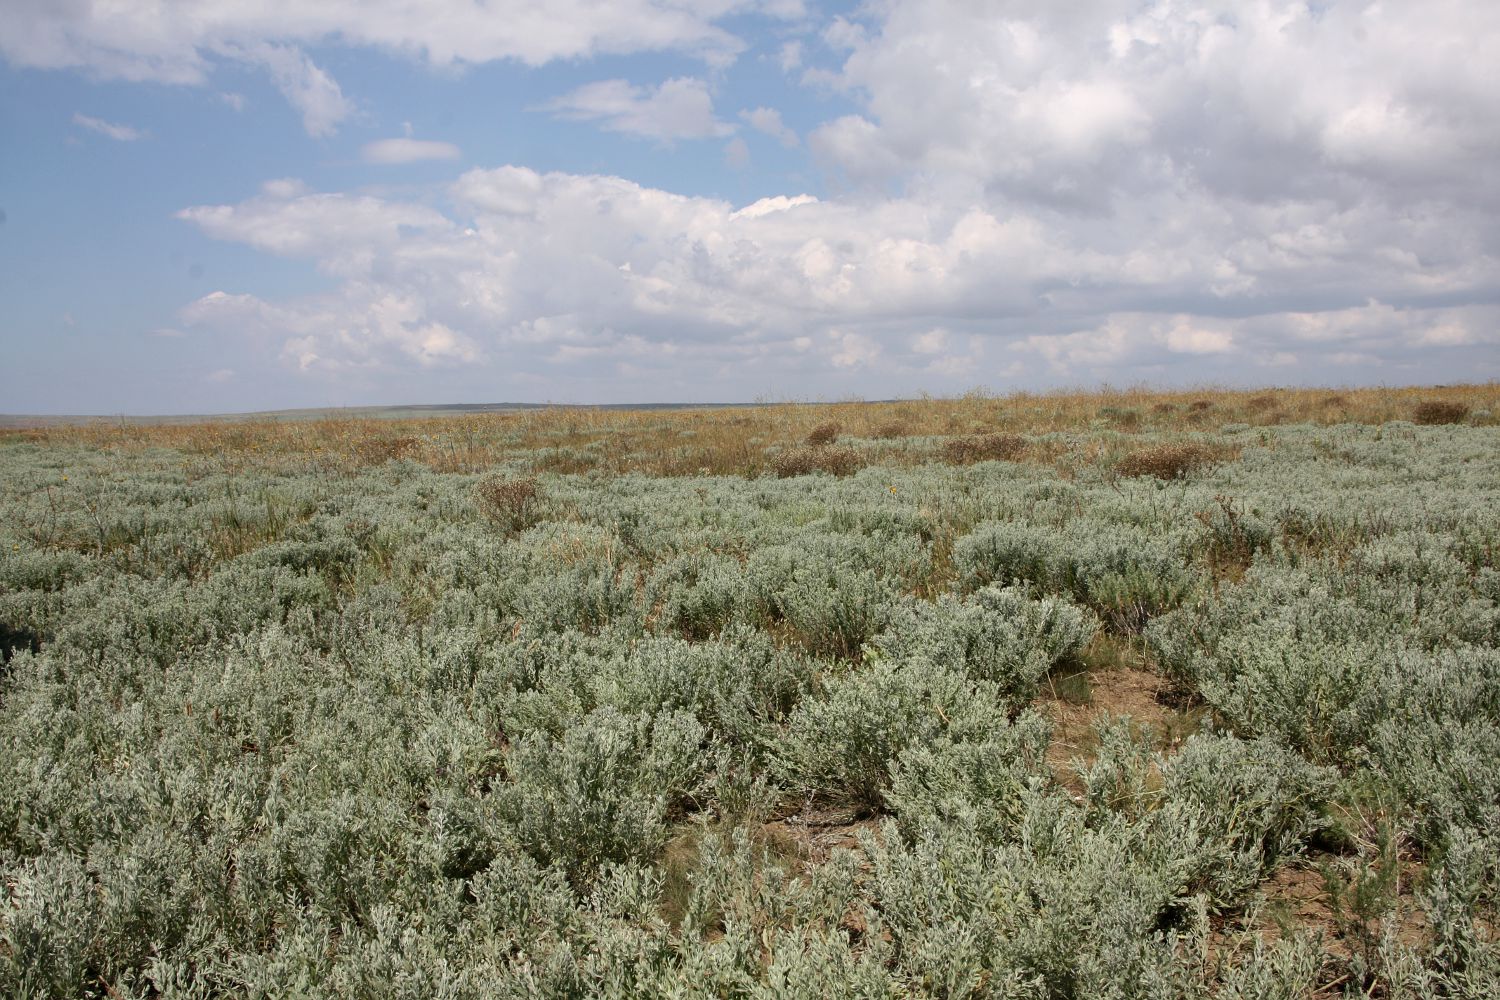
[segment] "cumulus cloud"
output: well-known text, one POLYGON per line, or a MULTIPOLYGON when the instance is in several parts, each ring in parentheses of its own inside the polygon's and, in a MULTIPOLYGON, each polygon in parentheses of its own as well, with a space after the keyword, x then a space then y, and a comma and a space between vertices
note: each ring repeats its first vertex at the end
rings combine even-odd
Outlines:
POLYGON ((801 67, 803 58, 803 43, 798 40, 791 40, 782 44, 777 53, 777 62, 783 72, 790 73, 801 67))
POLYGON ((194 224, 210 236, 242 243, 273 254, 313 259, 330 274, 357 276, 367 273, 378 259, 428 235, 453 229, 451 221, 435 210, 418 205, 387 201, 368 196, 309 193, 300 181, 285 179, 266 183, 260 195, 236 206, 205 206, 183 209, 177 217, 194 224))
POLYGON ((757 108, 740 112, 740 117, 753 128, 774 138, 784 146, 792 149, 801 144, 797 133, 783 122, 779 111, 773 108, 757 107, 757 108))
MULTIPOLYGON (((17 0, 0 23, 0 53, 14 65, 44 68, 84 68, 105 77, 177 83, 200 83, 224 46, 344 44, 375 47, 421 58, 438 67, 512 59, 533 66, 560 59, 579 59, 602 53, 675 51, 713 60, 734 55, 743 45, 715 22, 765 6, 743 0, 500 0, 479 5, 468 0, 440 0, 416 5, 400 0, 331 0, 314 4, 277 0, 249 5, 235 0, 195 0, 167 6, 150 0, 119 0, 110 4, 17 0)), ((773 5, 764 12, 776 17, 790 13, 773 5)))
POLYGON ((635 85, 620 79, 590 83, 547 103, 543 108, 562 118, 597 122, 606 130, 662 140, 722 137, 732 134, 734 127, 715 119, 709 88, 704 81, 692 78, 673 78, 662 83, 654 89, 635 85))
POLYGON ((409 137, 380 140, 366 144, 361 150, 361 158, 367 163, 391 165, 433 160, 452 160, 461 158, 461 151, 456 145, 446 142, 414 139, 409 137))
POLYGON ((138 140, 145 137, 146 132, 127 125, 112 123, 98 118, 85 115, 81 113, 75 113, 72 118, 72 122, 79 126, 102 134, 114 140, 128 142, 138 140))
MULTIPOLYGON (((188 308, 178 324, 268 338, 291 366, 307 372, 398 371, 401 365, 519 373, 542 384, 643 385, 637 396, 743 397, 768 384, 810 394, 851 389, 871 393, 1007 382, 1451 380, 1500 377, 1500 71, 1484 55, 1500 46, 1500 9, 1442 0, 1421 7, 1348 0, 1320 4, 1097 0, 1058 5, 892 0, 831 23, 815 55, 838 54, 835 70, 788 61, 841 89, 852 106, 805 136, 834 193, 818 199, 794 190, 747 204, 677 194, 615 177, 536 172, 517 165, 469 172, 427 202, 308 191, 283 181, 240 203, 189 208, 180 216, 212 236, 307 260, 334 280, 332 292, 271 302, 229 288, 188 308)), ((734 127, 716 119, 707 83, 686 77, 649 89, 615 79, 578 89, 548 109, 648 138, 729 137, 734 127)), ((745 124, 779 138, 787 128, 773 108, 743 111, 745 124)))
POLYGON ((418 299, 352 284, 339 294, 310 299, 288 306, 268 303, 253 296, 220 292, 210 293, 182 310, 182 320, 193 328, 226 328, 278 346, 281 360, 299 371, 337 376, 362 370, 452 367, 477 362, 483 354, 471 339, 421 315, 423 306, 418 299))
POLYGON ((194 85, 207 84, 217 63, 227 60, 261 65, 301 116, 310 135, 327 135, 351 110, 336 81, 304 53, 310 47, 325 45, 374 48, 443 68, 507 60, 534 66, 601 55, 646 52, 680 52, 717 68, 730 64, 745 45, 718 22, 751 12, 778 19, 799 18, 805 13, 799 0, 490 0, 436 0, 416 5, 403 0, 326 0, 313 4, 279 0, 250 4, 235 0, 193 0, 165 5, 154 0, 118 0, 108 4, 47 0, 14 0, 0 19, 0 57, 17 68, 80 69, 98 78, 194 85))
POLYGON ((1168 0, 1146 5, 1120 0, 996 7, 956 0, 880 5, 867 22, 836 21, 825 37, 849 51, 837 81, 866 105, 862 114, 828 124, 813 143, 831 164, 862 180, 884 180, 918 174, 965 178, 991 195, 1101 213, 1141 191, 1188 184, 1222 197, 1264 202, 1322 197, 1340 200, 1374 197, 1409 203, 1437 194, 1468 196, 1477 185, 1493 206, 1500 181, 1481 179, 1479 168, 1500 153, 1500 72, 1490 54, 1500 42, 1500 7, 1453 0, 1417 5, 1345 0, 1313 5, 1285 0, 1254 4, 1168 0))
POLYGON ((344 96, 337 82, 300 50, 294 47, 270 45, 258 45, 245 51, 245 58, 266 67, 274 84, 288 102, 301 114, 305 131, 312 137, 322 137, 332 134, 339 123, 352 112, 352 105, 344 96))
POLYGON ((813 392, 833 383, 911 391, 914 385, 959 387, 1014 378, 1070 382, 1138 377, 1161 380, 1284 378, 1289 364, 1324 381, 1438 371, 1444 363, 1465 372, 1496 343, 1500 308, 1442 301, 1495 271, 1494 262, 1442 252, 1439 232, 1382 232, 1391 220, 1354 213, 1309 232, 1302 217, 1246 206, 1241 215, 1215 218, 1206 201, 1142 205, 1145 215, 1211 220, 1199 228, 1168 227, 1144 239, 1103 238, 1091 219, 1047 209, 1008 213, 911 197, 858 201, 777 196, 739 207, 717 199, 683 196, 612 177, 538 172, 515 166, 464 173, 447 191, 453 214, 398 200, 312 192, 282 181, 244 203, 186 209, 181 215, 210 235, 310 261, 340 281, 336 292, 277 302, 219 291, 185 310, 180 323, 270 339, 288 365, 308 373, 495 364, 555 380, 626 374, 638 385, 688 384, 727 393, 753 379, 813 392), (1420 246, 1421 267, 1387 249, 1396 238, 1420 246))

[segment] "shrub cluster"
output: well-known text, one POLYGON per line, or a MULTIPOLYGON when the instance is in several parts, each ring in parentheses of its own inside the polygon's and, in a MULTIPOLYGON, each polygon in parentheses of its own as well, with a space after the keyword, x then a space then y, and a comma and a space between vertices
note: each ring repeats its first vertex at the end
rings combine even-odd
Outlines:
MULTIPOLYGON (((1493 911, 1500 894, 1500 530, 1492 511, 1500 470, 1489 427, 1389 425, 1257 428, 1225 474, 1164 489, 1147 481, 1023 464, 870 468, 856 476, 489 475, 433 470, 413 461, 235 470, 191 453, 6 442, 0 457, 0 997, 239 997, 916 996, 1188 1000, 1315 996, 1482 997, 1500 992, 1493 911), (1195 705, 1166 739, 1097 698, 1091 735, 1038 696, 1050 670, 1100 669, 1101 629, 1195 705), (1342 914, 1323 940, 1295 926, 1260 944, 1270 878, 1298 862, 1329 870, 1342 914)), ((1055 446, 1097 455, 1120 437, 1105 428, 1055 446)), ((544 465, 551 448, 510 467, 544 465)))
POLYGON ((1153 544, 1142 533, 1113 525, 1082 523, 1064 532, 1018 522, 985 522, 953 544, 952 561, 961 582, 972 588, 993 582, 1022 582, 1034 584, 1046 591, 1066 594, 1098 611, 1117 631, 1136 632, 1152 617, 1177 606, 1194 594, 1201 584, 1201 575, 1176 548, 1186 543, 1153 544))

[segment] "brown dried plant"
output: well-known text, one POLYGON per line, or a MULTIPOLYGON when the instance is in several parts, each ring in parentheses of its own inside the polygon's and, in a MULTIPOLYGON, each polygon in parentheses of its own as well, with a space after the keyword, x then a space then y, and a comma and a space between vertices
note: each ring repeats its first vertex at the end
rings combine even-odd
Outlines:
POLYGON ((971 464, 975 462, 989 460, 1013 460, 1022 454, 1028 446, 1025 438, 1015 434, 989 433, 958 438, 946 442, 943 447, 943 458, 951 464, 971 464))

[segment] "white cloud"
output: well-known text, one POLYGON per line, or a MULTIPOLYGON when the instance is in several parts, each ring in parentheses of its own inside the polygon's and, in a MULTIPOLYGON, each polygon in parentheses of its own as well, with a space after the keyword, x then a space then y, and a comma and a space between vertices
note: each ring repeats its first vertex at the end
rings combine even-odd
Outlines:
POLYGON ((881 355, 881 345, 872 338, 863 334, 852 332, 830 331, 828 337, 832 344, 832 350, 829 356, 833 366, 840 368, 860 368, 872 365, 881 355))
POLYGON ((1479 174, 1500 152, 1500 63, 1489 56, 1500 46, 1500 5, 1444 0, 1419 5, 1340 0, 1317 4, 1286 0, 1244 5, 1216 0, 1080 0, 1076 3, 989 5, 958 0, 877 4, 859 21, 836 20, 824 38, 848 51, 838 84, 865 107, 860 115, 830 123, 814 136, 812 146, 850 177, 882 182, 911 177, 962 177, 994 196, 1102 213, 1138 193, 1188 185, 1221 197, 1273 203, 1286 198, 1382 199, 1414 205, 1430 197, 1483 194, 1492 207, 1500 197, 1500 181, 1479 174))
POLYGON ((1210 324, 1190 316, 1176 316, 1166 329, 1163 338, 1168 349, 1173 352, 1185 354, 1221 354, 1234 350, 1233 336, 1219 324, 1210 324))
POLYGON ((777 196, 761 199, 730 214, 729 219, 733 221, 743 218, 752 218, 766 215, 775 212, 782 212, 804 205, 817 203, 818 199, 811 195, 802 194, 793 197, 777 196))
POLYGON ((783 122, 779 111, 772 108, 758 107, 751 110, 742 111, 739 116, 754 128, 774 138, 784 146, 791 148, 797 147, 800 143, 797 133, 783 122))
MULTIPOLYGON (((417 5, 401 0, 327 0, 314 4, 277 0, 254 4, 235 0, 196 0, 166 5, 149 0, 116 0, 110 4, 17 0, 0 21, 0 54, 14 65, 43 68, 85 68, 104 77, 178 83, 200 83, 225 46, 337 44, 374 47, 423 59, 437 67, 510 59, 534 66, 561 59, 580 59, 603 53, 676 51, 715 61, 734 55, 744 45, 714 22, 764 6, 743 0, 500 0, 480 5, 467 0, 435 0, 417 5)), ((768 9, 770 16, 784 16, 787 10, 768 9)))
POLYGON ((250 61, 265 66, 274 84, 290 104, 301 114, 305 131, 312 137, 324 137, 333 133, 339 123, 353 111, 352 105, 344 96, 337 82, 296 47, 261 44, 246 50, 245 57, 250 61))
POLYGON ((278 341, 281 361, 301 372, 337 376, 350 372, 387 368, 402 369, 414 365, 421 369, 449 368, 477 363, 483 354, 471 339, 422 316, 423 304, 417 299, 351 285, 342 294, 298 303, 295 307, 278 306, 251 296, 213 292, 182 310, 183 321, 196 328, 227 328, 263 341, 278 341))
POLYGON ((282 180, 243 204, 189 208, 180 215, 212 236, 311 261, 339 282, 335 292, 278 302, 216 292, 183 313, 181 325, 229 330, 272 340, 287 364, 309 374, 501 364, 506 372, 578 381, 631 371, 632 385, 684 385, 729 393, 757 378, 815 393, 843 378, 869 392, 996 382, 1025 370, 1054 381, 1244 379, 1259 366, 1293 356, 1310 378, 1343 380, 1356 353, 1397 369, 1494 374, 1495 363, 1474 365, 1500 337, 1500 308, 1425 304, 1431 288, 1461 289, 1497 272, 1493 258, 1475 260, 1464 246, 1443 251, 1441 225, 1388 231, 1385 217, 1357 212, 1324 218, 1322 231, 1309 233, 1303 213, 1243 206, 1238 214, 1215 214, 1210 201, 1159 197, 1102 234, 1092 219, 1040 209, 1008 213, 911 197, 859 201, 776 196, 739 208, 717 199, 683 196, 614 178, 504 168, 466 172, 449 190, 452 216, 415 203, 357 195, 314 193, 282 180), (1394 242, 1411 246, 1420 266, 1384 250, 1394 242), (1349 298, 1370 285, 1382 289, 1377 302, 1349 298))
MULTIPOLYGON (((306 190, 282 182, 237 205, 199 206, 181 215, 213 236, 308 260, 336 281, 334 292, 279 301, 205 298, 181 321, 271 338, 290 364, 310 373, 464 365, 579 386, 580 399, 645 387, 636 396, 744 397, 767 385, 808 393, 956 388, 1014 377, 1069 382, 1397 379, 1445 381, 1500 376, 1500 65, 1485 55, 1500 46, 1500 7, 1441 0, 1423 6, 1343 0, 1328 3, 1092 0, 1059 5, 887 0, 833 24, 819 42, 840 52, 837 72, 806 66, 800 47, 785 53, 787 67, 837 87, 853 107, 804 136, 834 191, 820 200, 791 192, 741 205, 637 185, 616 177, 541 173, 517 166, 471 171, 427 203, 306 190)), ((732 136, 733 126, 715 118, 709 84, 689 77, 648 89, 617 80, 581 87, 549 110, 655 140, 732 136)), ((773 108, 742 111, 747 124, 779 138, 787 128, 773 108)), ((705 25, 730 8, 690 7, 705 25)))
POLYGON ((653 90, 616 79, 587 84, 544 105, 543 109, 570 120, 595 121, 607 130, 663 140, 721 137, 733 134, 733 127, 714 118, 711 95, 705 82, 695 78, 674 78, 664 82, 653 90))
POLYGON ((104 120, 79 113, 74 113, 72 122, 81 127, 97 132, 117 141, 129 142, 138 140, 145 137, 147 133, 143 131, 127 125, 112 123, 104 120))
POLYGON ((401 164, 432 160, 452 160, 461 158, 461 151, 456 145, 446 142, 414 139, 409 137, 380 140, 366 144, 361 150, 361 157, 365 162, 377 164, 401 164))
POLYGON ((783 72, 790 73, 801 67, 803 58, 803 46, 801 41, 793 40, 784 43, 778 51, 777 62, 783 72))
POLYGON ((802 16, 800 0, 489 0, 433 0, 415 5, 407 0, 323 0, 319 2, 194 0, 165 4, 152 0, 114 0, 109 4, 66 0, 13 0, 0 18, 0 57, 14 67, 82 70, 98 78, 205 86, 221 61, 240 61, 263 66, 315 136, 327 135, 351 110, 337 83, 303 53, 306 48, 331 45, 374 48, 444 68, 508 60, 534 66, 601 55, 649 52, 680 52, 717 68, 730 64, 745 45, 717 22, 749 12, 780 19, 802 16))
POLYGON ((177 217, 192 223, 212 237, 240 242, 276 255, 313 259, 330 274, 362 275, 381 256, 398 250, 411 239, 451 229, 453 224, 439 212, 419 205, 389 202, 367 196, 308 193, 300 181, 280 180, 266 183, 262 195, 236 206, 207 206, 184 209, 177 217))
POLYGON ((742 138, 736 136, 725 145, 725 162, 732 169, 741 170, 750 166, 751 156, 749 148, 742 138))
POLYGON ((935 328, 913 337, 912 348, 916 353, 929 355, 942 353, 948 349, 951 339, 947 331, 941 328, 935 328))

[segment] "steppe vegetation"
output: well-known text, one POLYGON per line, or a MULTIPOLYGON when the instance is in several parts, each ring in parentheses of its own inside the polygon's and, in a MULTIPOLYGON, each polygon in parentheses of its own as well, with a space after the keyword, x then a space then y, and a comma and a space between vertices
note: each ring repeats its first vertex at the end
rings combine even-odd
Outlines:
POLYGON ((1500 994, 1500 387, 1410 389, 1120 392, 664 411, 565 409, 422 419, 58 426, 0 432, 0 992, 17 997, 487 997, 1486 998, 1500 994))

